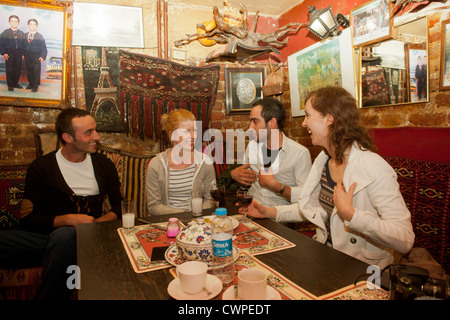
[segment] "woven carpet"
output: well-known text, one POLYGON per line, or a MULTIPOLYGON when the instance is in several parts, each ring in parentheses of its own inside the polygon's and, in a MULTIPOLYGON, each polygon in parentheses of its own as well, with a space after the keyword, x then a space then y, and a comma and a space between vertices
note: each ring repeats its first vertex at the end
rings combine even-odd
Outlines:
POLYGON ((128 52, 120 51, 119 61, 120 65, 120 89, 122 114, 124 115, 124 125, 132 136, 156 140, 160 138, 161 129, 160 124, 160 116, 175 109, 182 108, 191 111, 202 124, 203 131, 207 129, 209 124, 212 106, 214 105, 219 81, 220 71, 220 65, 210 65, 199 67, 187 66, 167 60, 128 52))
POLYGON ((397 174, 401 192, 408 208, 411 212, 413 229, 416 237, 414 247, 421 247, 426 248, 441 265, 447 273, 450 273, 450 248, 448 244, 449 239, 450 219, 449 213, 450 195, 450 163, 417 160, 395 157, 385 157, 386 161, 393 167, 397 174))
POLYGON ((24 193, 26 172, 28 168, 28 165, 12 165, 10 166, 0 166, 0 229, 17 229, 19 226, 18 217, 22 198, 24 193))
POLYGON ((390 103, 389 96, 389 92, 384 73, 384 70, 375 70, 362 75, 362 88, 363 106, 382 105, 390 103))

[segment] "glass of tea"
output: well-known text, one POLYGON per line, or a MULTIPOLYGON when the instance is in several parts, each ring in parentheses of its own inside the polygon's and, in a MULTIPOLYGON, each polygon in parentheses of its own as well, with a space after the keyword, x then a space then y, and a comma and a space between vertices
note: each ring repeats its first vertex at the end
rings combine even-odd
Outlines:
POLYGON ((216 181, 212 181, 210 187, 210 192, 211 196, 216 202, 217 207, 219 207, 222 202, 223 204, 223 202, 225 195, 225 186, 221 184, 216 183, 216 181))
POLYGON ((242 206, 243 210, 241 211, 244 213, 244 217, 243 222, 249 222, 250 220, 247 216, 248 209, 248 205, 252 202, 253 198, 253 196, 252 195, 248 193, 248 189, 241 189, 237 191, 237 199, 240 206, 242 206))

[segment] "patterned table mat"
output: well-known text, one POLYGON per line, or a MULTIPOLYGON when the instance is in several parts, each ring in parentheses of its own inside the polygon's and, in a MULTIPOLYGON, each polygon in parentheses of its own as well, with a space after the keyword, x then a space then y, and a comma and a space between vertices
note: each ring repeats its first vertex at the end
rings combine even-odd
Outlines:
POLYGON ((350 285, 346 287, 340 289, 333 292, 319 297, 320 300, 389 300, 389 292, 374 285, 366 281, 362 281, 354 285, 350 285))
MULTIPOLYGON (((279 292, 282 300, 317 300, 316 296, 300 287, 278 272, 262 262, 254 256, 244 251, 241 251, 235 264, 235 268, 237 272, 243 269, 257 269, 263 271, 267 276, 267 284, 279 292)), ((219 294, 218 298, 221 299, 224 292, 227 288, 237 283, 237 274, 232 283, 225 286, 223 291, 219 294)))
POLYGON ((135 272, 140 273, 171 267, 171 265, 165 260, 151 261, 151 255, 154 247, 168 247, 175 243, 175 238, 168 238, 165 231, 154 226, 167 227, 167 222, 163 223, 156 223, 136 226, 129 231, 125 231, 122 227, 117 229, 121 240, 135 272))
POLYGON ((239 226, 234 230, 234 234, 238 234, 233 241, 233 243, 236 247, 253 255, 263 254, 276 251, 295 247, 296 245, 273 232, 263 227, 252 220, 245 222, 244 223, 242 215, 235 215, 231 217, 239 221, 239 226), (255 229, 257 230, 240 234, 239 233, 251 230, 255 229))
MULTIPOLYGON (((125 249, 135 272, 139 273, 157 270, 172 266, 166 261, 151 261, 152 250, 156 247, 168 247, 175 243, 175 238, 168 238, 165 231, 154 226, 167 227, 167 222, 162 223, 155 223, 136 226, 129 231, 125 231, 122 227, 117 229, 125 249)), ((253 221, 243 222, 243 215, 230 216, 240 222, 239 226, 234 230, 234 234, 237 234, 233 241, 233 245, 240 250, 255 255, 267 253, 290 248, 295 247, 294 244, 263 227, 253 221)), ((181 227, 185 225, 180 222, 181 227)))

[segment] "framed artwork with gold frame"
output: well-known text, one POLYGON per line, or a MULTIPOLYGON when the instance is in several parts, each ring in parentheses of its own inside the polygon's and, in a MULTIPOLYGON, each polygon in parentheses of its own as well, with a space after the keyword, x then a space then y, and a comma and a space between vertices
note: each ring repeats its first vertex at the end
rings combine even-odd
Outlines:
POLYGON ((373 0, 355 7, 350 12, 350 22, 352 33, 353 46, 356 47, 362 46, 378 42, 392 37, 393 21, 391 18, 391 14, 393 7, 393 2, 388 3, 384 0, 373 0))
POLYGON ((450 90, 450 19, 442 22, 441 29, 441 54, 440 59, 441 57, 440 74, 440 90, 450 90))
POLYGON ((252 107, 252 104, 258 100, 263 98, 262 86, 264 85, 265 68, 225 68, 225 80, 226 102, 227 115, 232 114, 249 114, 252 107))
POLYGON ((2 12, 0 24, 0 104, 17 106, 34 107, 64 108, 69 105, 69 86, 70 74, 69 69, 71 28, 68 23, 71 15, 71 2, 61 1, 37 0, 19 1, 0 0, 0 12, 2 12))

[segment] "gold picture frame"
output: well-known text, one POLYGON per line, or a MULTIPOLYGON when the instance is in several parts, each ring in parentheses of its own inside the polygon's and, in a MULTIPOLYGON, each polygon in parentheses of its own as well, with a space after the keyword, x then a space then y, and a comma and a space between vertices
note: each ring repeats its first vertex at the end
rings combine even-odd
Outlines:
POLYGON ((65 108, 69 106, 70 71, 71 44, 71 27, 69 23, 72 12, 72 3, 66 1, 32 0, 17 1, 7 0, 0 0, 0 9, 3 18, 0 22, 0 35, 9 41, 7 46, 2 40, 0 62, 0 104, 5 105, 32 107, 65 108), (10 21, 14 21, 15 17, 19 21, 13 44, 20 50, 11 49, 11 26, 10 21), (32 26, 31 20, 34 20, 37 26, 37 32, 33 38, 26 38, 32 26), (7 65, 6 61, 10 56, 8 52, 15 57, 15 61, 21 61, 21 64, 7 65), (31 41, 39 39, 39 45, 30 45, 31 41), (20 69, 19 74, 12 75, 16 69, 20 69), (34 64, 36 70, 28 70, 34 64), (22 59, 18 58, 22 53, 22 59), (40 76, 36 81, 36 75, 40 76), (46 55, 44 58, 39 55, 46 55))
POLYGON ((393 2, 386 3, 386 0, 373 0, 355 7, 350 12, 350 20, 349 18, 352 34, 353 47, 358 47, 363 46, 392 38, 393 23, 393 19, 391 19, 393 6, 393 2))
POLYGON ((263 93, 262 88, 264 84, 265 70, 264 68, 225 68, 226 107, 227 115, 234 114, 249 114, 252 108, 253 103, 263 98, 263 93))
POLYGON ((442 21, 441 30, 441 49, 440 78, 440 90, 442 91, 446 90, 450 90, 450 19, 448 20, 442 21))

